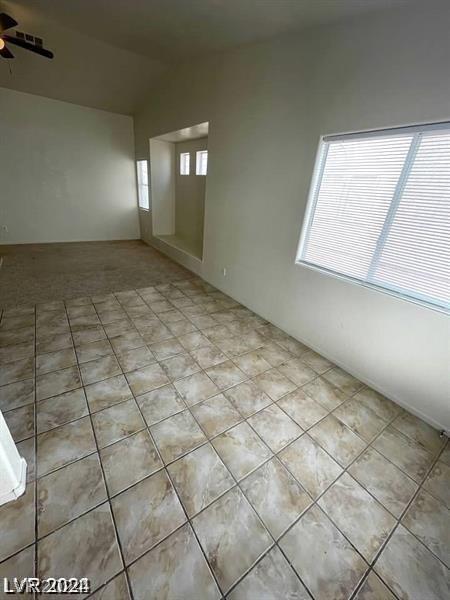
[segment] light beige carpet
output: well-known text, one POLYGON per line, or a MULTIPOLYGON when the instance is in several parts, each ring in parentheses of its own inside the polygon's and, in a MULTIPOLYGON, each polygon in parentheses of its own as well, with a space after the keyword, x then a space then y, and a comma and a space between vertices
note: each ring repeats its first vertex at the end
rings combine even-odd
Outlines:
POLYGON ((20 304, 33 304, 59 298, 69 299, 76 297, 143 287, 163 283, 190 276, 190 272, 139 240, 126 241, 90 242, 14 245, 0 246, 0 254, 3 258, 3 263, 0 269, 0 308, 20 304))

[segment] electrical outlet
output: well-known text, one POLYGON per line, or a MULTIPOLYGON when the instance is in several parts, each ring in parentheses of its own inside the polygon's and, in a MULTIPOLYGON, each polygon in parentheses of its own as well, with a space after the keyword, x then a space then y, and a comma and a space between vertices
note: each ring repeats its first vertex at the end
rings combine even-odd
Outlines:
POLYGON ((224 267, 222 270, 222 274, 225 278, 227 275, 227 269, 224 267))

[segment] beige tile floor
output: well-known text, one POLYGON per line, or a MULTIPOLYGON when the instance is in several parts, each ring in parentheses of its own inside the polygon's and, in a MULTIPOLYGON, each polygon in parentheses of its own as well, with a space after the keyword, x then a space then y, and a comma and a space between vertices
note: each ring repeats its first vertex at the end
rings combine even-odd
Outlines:
POLYGON ((226 597, 236 600, 303 599, 383 599, 438 600, 448 597, 447 568, 450 563, 450 449, 433 429, 197 277, 138 289, 4 309, 0 324, 0 407, 28 464, 28 483, 25 496, 0 508, 0 576, 90 577, 92 598, 192 600, 226 597))

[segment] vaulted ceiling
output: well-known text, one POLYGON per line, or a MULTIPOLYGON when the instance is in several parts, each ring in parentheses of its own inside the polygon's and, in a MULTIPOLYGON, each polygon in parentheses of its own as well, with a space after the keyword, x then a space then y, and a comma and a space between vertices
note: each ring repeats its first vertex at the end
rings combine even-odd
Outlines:
POLYGON ((165 68, 177 62, 194 60, 208 53, 219 52, 241 45, 270 38, 281 34, 343 19, 355 14, 409 4, 409 0, 8 0, 0 1, 0 11, 7 12, 18 21, 20 30, 43 37, 46 45, 54 51, 55 59, 50 61, 15 48, 16 59, 11 61, 12 75, 7 60, 0 60, 0 86, 6 87, 121 113, 132 114, 165 68))
POLYGON ((158 60, 169 61, 185 60, 203 53, 220 51, 239 45, 275 36, 282 33, 346 17, 353 14, 403 4, 407 0, 71 0, 36 0, 32 3, 44 15, 56 19, 62 24, 108 43, 158 60))

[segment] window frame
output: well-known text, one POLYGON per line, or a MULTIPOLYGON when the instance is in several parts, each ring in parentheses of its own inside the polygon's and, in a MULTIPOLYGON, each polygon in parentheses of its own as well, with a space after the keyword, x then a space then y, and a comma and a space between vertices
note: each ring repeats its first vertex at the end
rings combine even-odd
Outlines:
POLYGON ((417 124, 404 126, 347 132, 320 136, 318 145, 315 155, 314 166, 308 193, 306 205, 294 262, 295 265, 309 269, 352 284, 371 289, 379 293, 392 296, 435 311, 448 314, 449 308, 444 305, 436 303, 432 299, 417 292, 412 295, 411 291, 393 285, 389 287, 370 281, 361 279, 309 262, 303 258, 307 245, 319 197, 320 183, 325 169, 328 147, 328 142, 337 141, 343 139, 364 139, 391 133, 409 135, 432 130, 436 131, 450 129, 450 122, 443 121, 432 123, 417 124))
POLYGON ((148 212, 151 210, 151 201, 150 178, 150 161, 146 158, 142 159, 136 159, 136 173, 137 191, 138 209, 148 212), (147 167, 147 183, 140 183, 139 167, 139 163, 146 163, 147 167), (147 193, 148 207, 141 206, 141 188, 147 188, 147 193))
POLYGON ((182 176, 189 176, 191 173, 191 161, 190 152, 180 152, 179 155, 179 175, 182 176), (187 158, 187 172, 183 172, 184 160, 186 156, 187 158))
MULTIPOLYGON (((207 175, 208 165, 208 150, 206 149, 202 149, 204 150, 200 150, 196 151, 196 173, 195 171, 196 176, 205 176, 207 175), (204 173, 203 172, 199 172, 199 155, 204 155, 202 154, 206 154, 206 169, 204 173)), ((202 161, 200 161, 200 164, 202 164, 202 161)))

